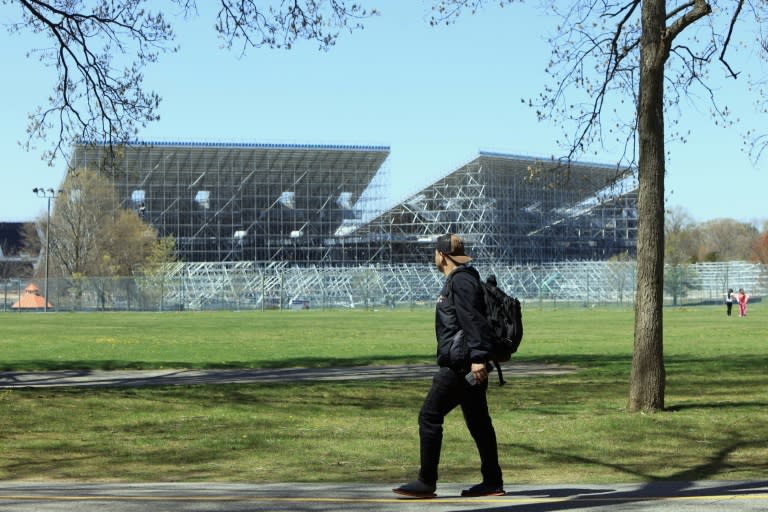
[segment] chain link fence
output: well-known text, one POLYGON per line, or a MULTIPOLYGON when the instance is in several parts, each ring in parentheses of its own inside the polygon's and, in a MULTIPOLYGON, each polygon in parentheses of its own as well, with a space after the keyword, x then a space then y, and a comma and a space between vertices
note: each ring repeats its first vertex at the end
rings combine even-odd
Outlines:
MULTIPOLYGON (((445 278, 431 265, 384 265, 353 267, 297 267, 284 264, 260 264, 249 262, 175 264, 160 276, 128 278, 50 278, 47 283, 49 311, 154 311, 211 310, 292 310, 324 308, 403 308, 432 307, 445 278)), ((636 280, 636 268, 634 262, 572 262, 519 266, 477 266, 482 278, 494 273, 501 288, 528 304, 543 307, 629 307, 633 305, 636 280)), ((727 288, 744 288, 756 302, 768 291, 768 269, 765 265, 742 262, 720 262, 667 267, 665 277, 665 303, 671 306, 724 303, 727 288)), ((2 308, 7 311, 39 311, 43 309, 44 279, 6 279, 2 285, 2 308), (26 287, 37 292, 37 302, 23 297, 35 293, 26 287), (27 308, 17 306, 26 304, 38 304, 27 308)))

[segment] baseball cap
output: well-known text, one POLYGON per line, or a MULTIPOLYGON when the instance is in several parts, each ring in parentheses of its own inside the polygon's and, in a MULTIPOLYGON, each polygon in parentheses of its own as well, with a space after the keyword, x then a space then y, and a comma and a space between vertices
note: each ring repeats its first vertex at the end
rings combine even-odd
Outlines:
POLYGON ((464 241, 460 236, 453 234, 446 234, 438 237, 437 240, 436 249, 440 252, 444 254, 458 264, 463 264, 469 262, 472 258, 466 255, 464 251, 464 241))

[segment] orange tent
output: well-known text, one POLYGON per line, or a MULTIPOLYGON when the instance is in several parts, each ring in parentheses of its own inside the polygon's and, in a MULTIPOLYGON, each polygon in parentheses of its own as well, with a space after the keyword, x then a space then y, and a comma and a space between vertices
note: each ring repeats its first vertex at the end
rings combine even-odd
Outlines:
MULTIPOLYGON (((12 309, 45 309, 45 299, 41 294, 39 289, 35 284, 31 283, 25 289, 23 294, 19 300, 12 305, 12 309)), ((53 306, 49 301, 48 308, 52 308, 53 306)))

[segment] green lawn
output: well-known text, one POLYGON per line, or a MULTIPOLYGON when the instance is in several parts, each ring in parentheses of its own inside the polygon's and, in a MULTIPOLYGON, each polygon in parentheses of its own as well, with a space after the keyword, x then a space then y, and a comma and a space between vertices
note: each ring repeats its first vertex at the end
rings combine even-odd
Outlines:
MULTIPOLYGON (((754 303, 747 318, 726 317, 722 307, 667 309, 664 317, 668 413, 630 414, 625 411, 632 346, 632 311, 592 309, 541 310, 525 307, 526 335, 516 360, 578 365, 578 373, 554 377, 509 378, 510 384, 500 389, 493 381, 489 395, 506 480, 511 483, 578 483, 625 482, 661 479, 747 479, 768 477, 768 319, 762 303, 754 303)), ((415 477, 418 463, 417 414, 429 380, 369 382, 295 383, 110 389, 77 388, 0 390, 0 480, 165 481, 356 481, 392 483, 415 477)), ((4 370, 325 366, 433 362, 433 311, 309 311, 276 312, 0 314, 0 365, 4 370)), ((473 482, 479 479, 475 449, 457 410, 447 419, 441 473, 442 481, 473 482)))

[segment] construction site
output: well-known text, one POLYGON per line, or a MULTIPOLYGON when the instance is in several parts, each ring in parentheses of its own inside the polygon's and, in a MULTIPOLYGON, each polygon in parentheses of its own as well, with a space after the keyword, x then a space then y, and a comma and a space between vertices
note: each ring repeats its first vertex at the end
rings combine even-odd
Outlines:
POLYGON ((284 262, 300 266, 342 266, 384 263, 419 264, 429 260, 435 237, 448 232, 461 233, 478 262, 507 264, 564 261, 605 260, 618 253, 634 256, 636 221, 636 187, 632 170, 606 165, 556 161, 485 152, 397 205, 386 205, 385 180, 372 179, 384 170, 389 147, 173 143, 144 142, 117 148, 100 145, 77 145, 69 167, 94 169, 114 179, 123 208, 133 209, 162 235, 176 239, 179 259, 186 262, 248 261, 265 263, 284 262))
MULTIPOLYGON (((461 235, 481 275, 494 273, 503 289, 524 299, 580 302, 596 296, 607 302, 632 303, 637 222, 637 186, 635 169, 597 163, 573 162, 481 151, 474 158, 393 205, 389 197, 387 170, 389 146, 141 142, 117 147, 100 144, 76 144, 68 167, 73 170, 87 168, 108 176, 115 184, 122 207, 132 209, 161 235, 176 239, 178 262, 154 279, 125 277, 132 285, 98 286, 109 291, 98 307, 121 309, 227 309, 236 308, 379 307, 430 303, 443 278, 432 266, 435 239, 448 231, 461 235)), ((63 310, 84 306, 70 304, 66 278, 52 281, 50 301, 63 310)), ((702 300, 719 295, 725 284, 720 272, 709 272, 700 287, 702 300)))

